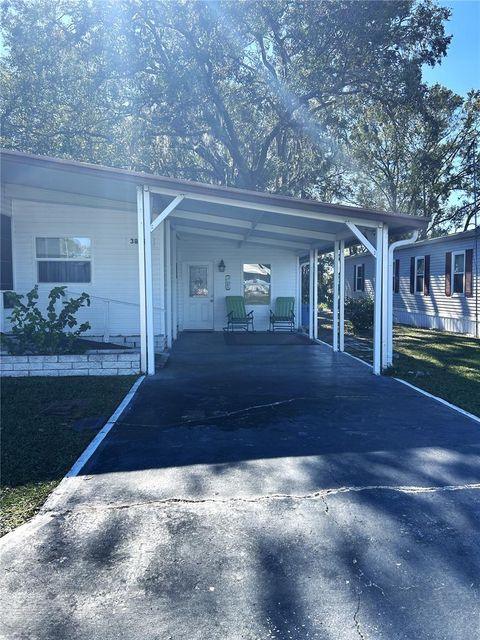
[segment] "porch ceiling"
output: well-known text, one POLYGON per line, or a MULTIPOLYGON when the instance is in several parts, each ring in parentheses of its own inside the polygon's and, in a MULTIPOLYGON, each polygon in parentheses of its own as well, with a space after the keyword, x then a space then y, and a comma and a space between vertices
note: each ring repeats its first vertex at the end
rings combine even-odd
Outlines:
POLYGON ((344 240, 346 245, 359 243, 353 233, 344 225, 347 220, 364 229, 372 228, 381 223, 388 224, 390 233, 396 235, 427 226, 427 218, 299 199, 265 193, 215 186, 72 161, 35 156, 4 149, 2 156, 2 179, 7 197, 11 197, 70 203, 74 198, 77 203, 98 208, 114 208, 120 211, 136 211, 136 186, 147 185, 154 194, 152 210, 154 216, 162 211, 175 195, 182 194, 186 197, 169 217, 178 232, 215 235, 237 242, 277 243, 300 253, 313 247, 326 252, 332 248, 334 240, 344 240))

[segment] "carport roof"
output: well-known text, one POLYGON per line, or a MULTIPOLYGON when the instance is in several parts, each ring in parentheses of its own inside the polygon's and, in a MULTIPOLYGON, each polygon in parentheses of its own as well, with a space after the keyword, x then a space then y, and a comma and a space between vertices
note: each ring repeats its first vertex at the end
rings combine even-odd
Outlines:
POLYGON ((299 251, 313 247, 327 251, 335 239, 345 240, 346 244, 357 244, 356 236, 344 225, 347 220, 361 227, 373 227, 377 224, 387 224, 391 233, 396 235, 427 226, 428 218, 297 198, 280 195, 201 183, 106 166, 29 154, 12 150, 2 150, 2 181, 6 186, 6 196, 21 198, 25 187, 36 190, 39 198, 45 190, 63 194, 65 203, 67 196, 75 196, 90 206, 116 207, 121 210, 134 210, 136 206, 136 187, 143 184, 154 192, 153 213, 163 209, 175 195, 182 194, 185 198, 170 216, 178 232, 188 234, 206 234, 241 242, 274 243, 283 244, 299 251))

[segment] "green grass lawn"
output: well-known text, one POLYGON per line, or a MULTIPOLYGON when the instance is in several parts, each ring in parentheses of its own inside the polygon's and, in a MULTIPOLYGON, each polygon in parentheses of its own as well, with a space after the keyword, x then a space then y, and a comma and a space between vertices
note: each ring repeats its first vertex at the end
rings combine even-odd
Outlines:
MULTIPOLYGON (((393 376, 403 379, 476 415, 480 415, 480 340, 462 335, 423 329, 402 325, 394 325, 394 367, 388 372, 393 376)), ((352 341, 353 333, 351 326, 346 322, 346 351, 372 364, 372 352, 367 348, 372 345, 371 332, 358 336, 352 341)), ((331 323, 329 318, 322 318, 319 323, 319 338, 331 344, 331 323)))
POLYGON ((394 328, 394 350, 398 357, 394 359, 393 375, 405 380, 474 414, 480 416, 480 341, 463 335, 420 329, 399 325, 394 328))
POLYGON ((99 418, 98 423, 102 427, 133 384, 135 376, 114 377, 17 378, 3 378, 1 390, 1 412, 2 424, 1 447, 1 486, 0 497, 2 512, 0 536, 28 520, 38 511, 49 494, 60 481, 97 432, 98 428, 78 429, 77 421, 84 418, 99 418))

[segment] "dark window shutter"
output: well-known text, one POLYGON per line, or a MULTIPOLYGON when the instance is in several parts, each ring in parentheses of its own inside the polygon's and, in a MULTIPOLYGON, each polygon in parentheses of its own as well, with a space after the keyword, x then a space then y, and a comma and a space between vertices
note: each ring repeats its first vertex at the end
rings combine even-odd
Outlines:
POLYGON ((8 215, 1 214, 0 217, 0 290, 13 290, 13 271, 12 248, 12 240, 11 219, 8 215))
POLYGON ((451 296, 451 259, 452 255, 450 251, 445 254, 445 296, 451 296))
POLYGON ((425 255, 424 260, 424 290, 423 292, 425 296, 431 295, 430 294, 430 255, 425 255))
POLYGON ((465 252, 465 297, 473 297, 473 279, 472 275, 473 259, 473 249, 467 249, 465 252))
POLYGON ((399 293, 400 275, 400 259, 396 259, 395 262, 394 268, 395 278, 395 282, 394 293, 399 293))
POLYGON ((362 264, 361 267, 362 281, 361 279, 362 285, 362 291, 365 291, 365 264, 362 264))
POLYGON ((410 293, 413 294, 415 293, 415 257, 411 257, 410 260, 410 293))
POLYGON ((357 275, 357 265, 354 265, 353 276, 353 291, 356 292, 357 288, 356 290, 357 281, 356 283, 357 275))

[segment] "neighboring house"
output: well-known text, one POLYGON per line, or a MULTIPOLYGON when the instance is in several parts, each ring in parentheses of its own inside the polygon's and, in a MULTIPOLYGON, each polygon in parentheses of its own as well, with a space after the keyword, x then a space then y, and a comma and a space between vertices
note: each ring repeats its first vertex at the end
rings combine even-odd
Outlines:
MULTIPOLYGON (((430 328, 479 336, 478 266, 477 247, 480 243, 480 229, 478 229, 423 241, 396 250, 394 254, 393 273, 393 309, 395 322, 426 328, 430 328)), ((374 283, 374 259, 366 253, 345 258, 345 295, 350 298, 373 294, 374 283)))

